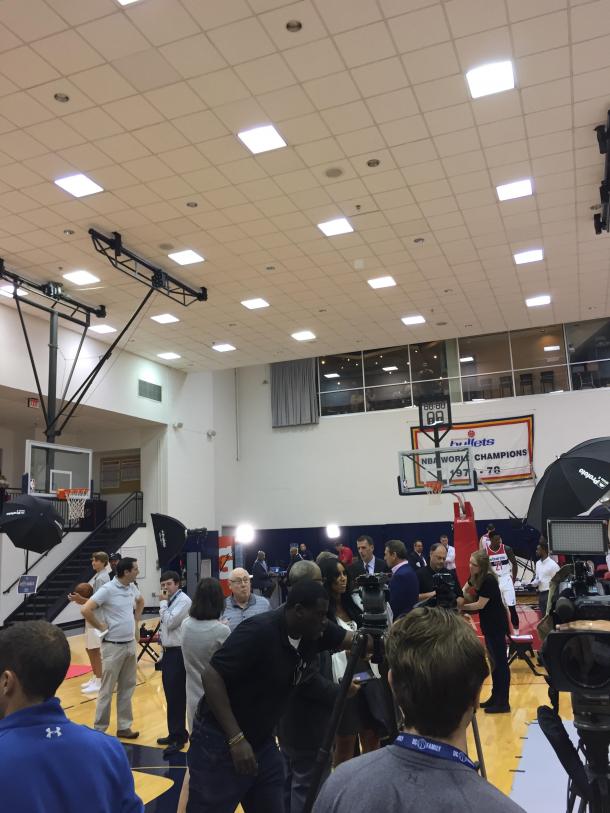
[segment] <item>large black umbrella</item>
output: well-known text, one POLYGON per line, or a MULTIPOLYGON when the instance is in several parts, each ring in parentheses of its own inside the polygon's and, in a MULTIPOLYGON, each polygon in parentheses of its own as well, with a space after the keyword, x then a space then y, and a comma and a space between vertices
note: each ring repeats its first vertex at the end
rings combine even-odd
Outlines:
POLYGON ((610 490, 610 436, 588 440, 578 445, 562 455, 547 468, 543 476, 536 486, 528 508, 527 523, 546 536, 547 519, 554 517, 559 518, 573 517, 587 510, 610 490))
POLYGON ((4 504, 0 520, 0 532, 6 533, 16 547, 39 553, 44 553, 60 543, 63 535, 64 522, 61 516, 53 508, 51 502, 29 495, 21 495, 4 504))

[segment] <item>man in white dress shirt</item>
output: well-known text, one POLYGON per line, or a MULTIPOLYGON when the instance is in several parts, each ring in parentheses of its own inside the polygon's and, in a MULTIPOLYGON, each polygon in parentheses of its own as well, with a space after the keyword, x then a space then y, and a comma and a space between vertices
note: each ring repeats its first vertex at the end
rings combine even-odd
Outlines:
POLYGON ((160 583, 160 638, 163 649, 161 665, 163 687, 167 703, 167 716, 168 736, 157 739, 158 744, 165 745, 164 756, 169 756, 180 751, 189 739, 185 724, 186 714, 186 674, 182 652, 181 624, 188 614, 191 606, 191 599, 181 590, 179 573, 172 571, 166 571, 161 574, 160 583))
POLYGON ((554 560, 549 557, 548 550, 548 545, 545 541, 540 540, 537 547, 536 552, 538 559, 536 563, 536 578, 531 582, 531 586, 538 588, 539 598, 539 607, 542 617, 546 616, 549 589, 551 580, 555 574, 559 570, 559 566, 554 560))
POLYGON ((442 534, 439 539, 439 542, 444 545, 447 551, 447 555, 445 565, 445 569, 452 571, 456 571, 455 556, 455 548, 449 544, 449 538, 447 534, 442 534))

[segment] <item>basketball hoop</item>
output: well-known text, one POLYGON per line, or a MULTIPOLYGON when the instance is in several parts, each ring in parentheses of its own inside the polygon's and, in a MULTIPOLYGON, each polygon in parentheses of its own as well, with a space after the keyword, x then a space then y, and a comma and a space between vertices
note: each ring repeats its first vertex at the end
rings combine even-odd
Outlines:
POLYGON ((428 495, 438 495, 442 494, 443 490, 443 485, 442 481, 436 480, 431 481, 425 481, 424 486, 425 490, 428 495))
POLYGON ((89 496, 89 489, 85 488, 78 488, 68 489, 60 488, 55 492, 58 499, 67 501, 68 507, 68 516, 69 522, 75 524, 84 517, 85 504, 89 496))

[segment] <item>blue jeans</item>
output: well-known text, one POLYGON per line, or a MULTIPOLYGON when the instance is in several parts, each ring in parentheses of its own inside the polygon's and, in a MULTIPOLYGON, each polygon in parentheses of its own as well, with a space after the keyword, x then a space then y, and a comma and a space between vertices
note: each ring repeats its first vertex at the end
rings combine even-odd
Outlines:
POLYGON ((283 787, 284 783, 284 769, 280 753, 272 737, 254 750, 259 768, 256 776, 244 776, 236 773, 225 736, 216 725, 195 718, 190 747, 187 756, 190 777, 187 813, 233 813, 240 802, 246 813, 284 813, 283 787))

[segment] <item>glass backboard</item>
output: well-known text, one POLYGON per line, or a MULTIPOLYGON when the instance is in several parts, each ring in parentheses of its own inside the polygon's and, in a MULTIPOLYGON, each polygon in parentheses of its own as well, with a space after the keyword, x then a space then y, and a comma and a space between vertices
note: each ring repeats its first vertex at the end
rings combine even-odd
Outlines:
POLYGON ((477 490, 477 481, 472 459, 472 451, 471 447, 456 448, 438 448, 428 449, 414 449, 398 452, 399 472, 398 481, 400 495, 411 495, 428 493, 432 490, 436 491, 435 484, 442 484, 442 491, 453 492, 472 491, 477 490))
POLYGON ((31 440, 26 440, 25 472, 27 481, 27 493, 41 497, 55 497, 58 489, 86 488, 90 491, 91 487, 92 467, 92 450, 31 440))

